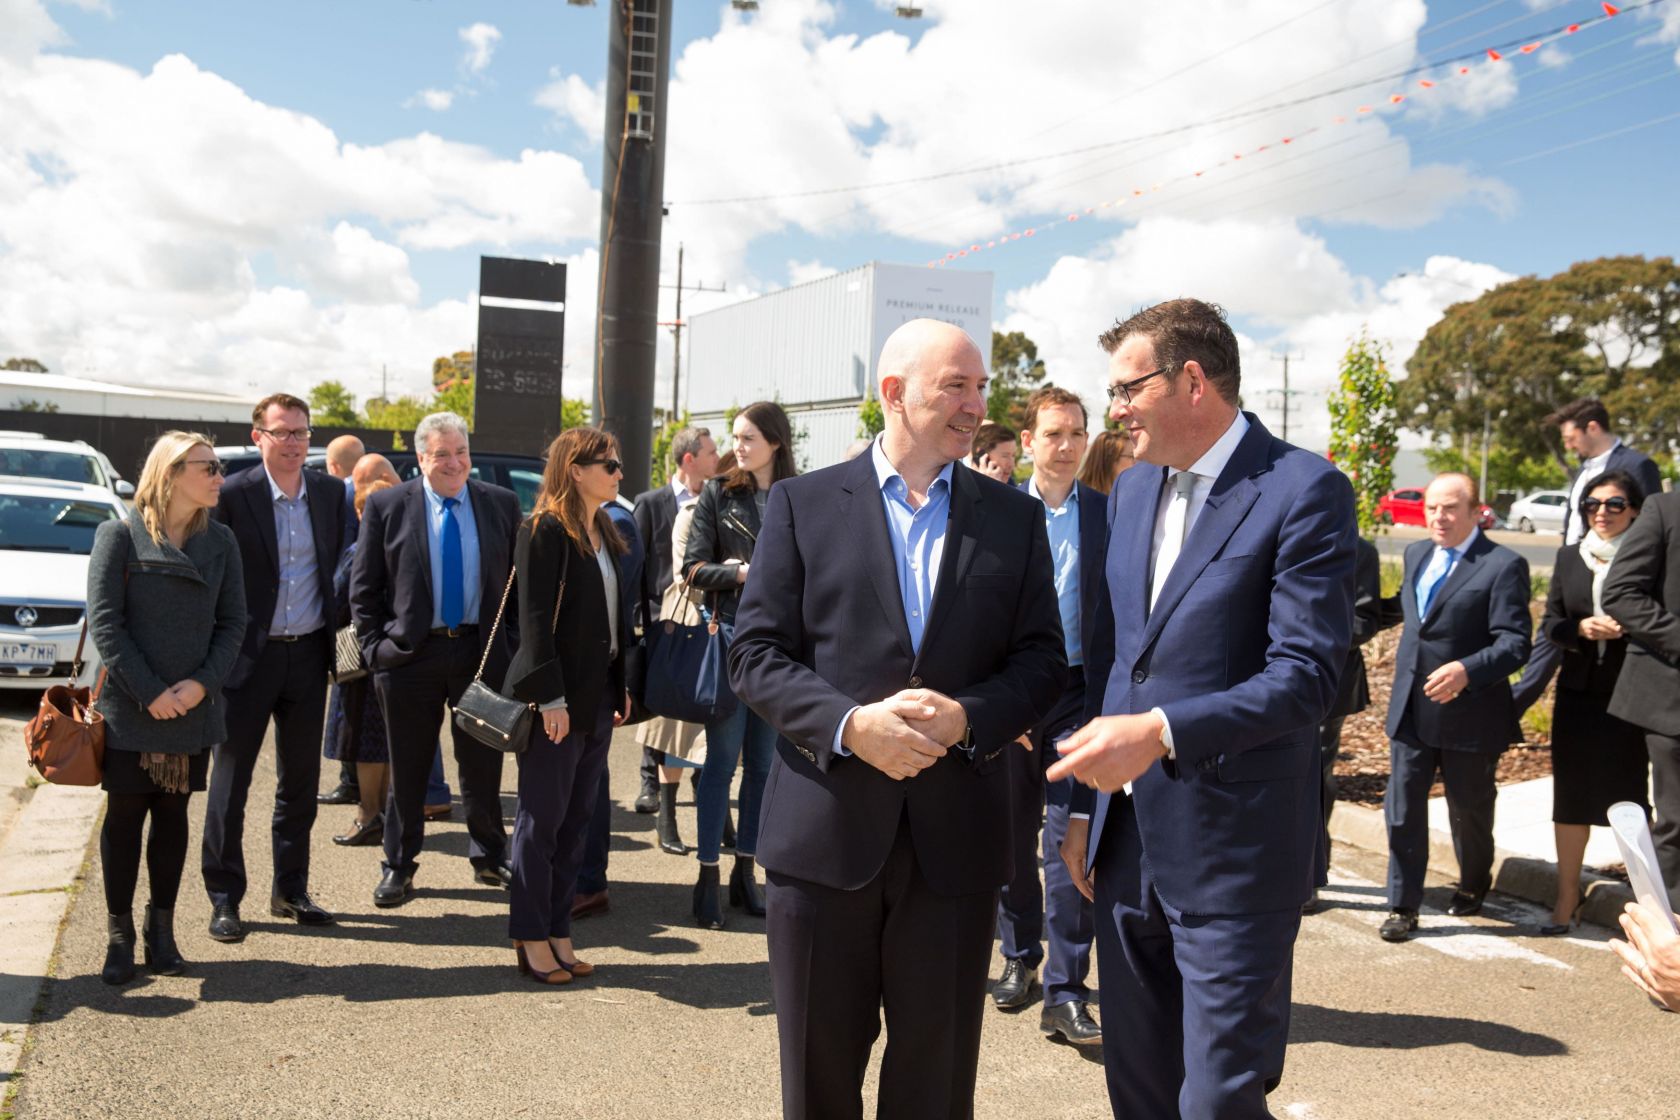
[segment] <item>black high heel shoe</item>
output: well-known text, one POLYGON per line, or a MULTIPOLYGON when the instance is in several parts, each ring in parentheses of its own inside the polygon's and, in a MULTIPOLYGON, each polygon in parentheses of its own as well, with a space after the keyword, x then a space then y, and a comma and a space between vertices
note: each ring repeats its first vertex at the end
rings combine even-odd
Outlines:
POLYGON ((763 895, 754 877, 754 859, 750 856, 738 856, 734 863, 728 886, 729 902, 732 907, 743 909, 750 915, 760 917, 765 916, 766 910, 763 895))
POLYGON ((692 910, 698 925, 703 928, 716 930, 724 928, 725 923, 720 900, 720 878, 718 866, 701 864, 697 883, 694 888, 692 910))
POLYGON ((331 838, 335 844, 341 846, 366 846, 380 842, 383 836, 383 816, 376 815, 363 823, 354 823, 351 830, 341 835, 335 835, 331 838))
POLYGON ((1584 891, 1576 904, 1567 923, 1559 924, 1554 923, 1541 925, 1535 931, 1537 936, 1550 937, 1566 935, 1579 926, 1580 922, 1580 915, 1586 900, 1584 891))

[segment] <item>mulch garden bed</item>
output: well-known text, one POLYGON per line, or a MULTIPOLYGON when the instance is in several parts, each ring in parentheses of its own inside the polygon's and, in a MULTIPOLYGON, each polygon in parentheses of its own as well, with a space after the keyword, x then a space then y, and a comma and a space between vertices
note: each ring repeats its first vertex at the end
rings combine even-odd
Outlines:
MULTIPOLYGON (((1364 711, 1350 716, 1344 726, 1335 770, 1339 788, 1338 798, 1369 807, 1381 807, 1389 773, 1389 743, 1385 727, 1400 629, 1385 630, 1364 647, 1372 701, 1364 711)), ((1525 742, 1511 747, 1500 757, 1496 780, 1503 785, 1550 775, 1551 771, 1549 724, 1553 693, 1551 685, 1524 721, 1525 742)), ((1436 797, 1443 792, 1438 781, 1430 794, 1436 797)))

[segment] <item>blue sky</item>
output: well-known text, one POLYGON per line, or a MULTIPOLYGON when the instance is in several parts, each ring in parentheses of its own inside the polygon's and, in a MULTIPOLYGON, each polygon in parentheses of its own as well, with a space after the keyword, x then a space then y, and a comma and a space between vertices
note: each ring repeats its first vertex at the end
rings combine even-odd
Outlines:
MULTIPOLYGON (((1307 353, 1296 382, 1321 390, 1348 335, 1368 324, 1401 363, 1441 308, 1503 279, 1605 254, 1672 255, 1679 230, 1670 195, 1680 176, 1680 119, 1546 154, 1680 109, 1680 0, 1632 10, 1526 55, 1387 81, 1387 74, 1600 16, 1597 2, 1538 0, 1423 4, 1420 0, 1187 0, 1174 4, 926 2, 926 19, 906 22, 881 3, 763 0, 758 14, 681 0, 674 25, 666 259, 685 241, 688 278, 727 285, 728 294, 691 297, 699 309, 875 259, 915 263, 1162 182, 1152 196, 960 263, 995 272, 995 323, 1039 338, 1057 380, 1094 395, 1102 370, 1090 341, 1109 318, 1157 298, 1194 293, 1226 303, 1249 348, 1251 381, 1265 382, 1273 347, 1307 353), (1175 177, 1317 124, 1322 131, 1186 185, 1175 177), (1358 87, 1221 130, 1209 118, 1352 84, 1358 87), (1116 154, 1029 158, 1164 129, 1180 131, 1116 154), (801 192, 906 178, 920 184, 813 198, 801 192), (725 206, 684 206, 695 199, 772 195, 772 200, 725 206), (951 171, 1020 159, 1009 169, 940 179, 951 171), (1370 102, 1379 119, 1330 126, 1370 102)), ((573 264, 568 377, 586 378, 599 200, 607 6, 414 0, 271 4, 0 0, 0 22, 22 31, 0 50, 0 349, 39 356, 55 369, 132 381, 226 386, 335 375, 365 395, 385 365, 400 388, 419 389, 431 355, 471 343, 471 298, 480 253, 564 258, 573 264)))

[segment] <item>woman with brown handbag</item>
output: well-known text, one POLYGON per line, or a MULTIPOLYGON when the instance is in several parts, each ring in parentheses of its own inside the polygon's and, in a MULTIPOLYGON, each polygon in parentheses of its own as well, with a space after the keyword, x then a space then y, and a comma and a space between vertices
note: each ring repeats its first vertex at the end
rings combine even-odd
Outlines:
POLYGON ((589 975, 594 967, 578 958, 571 939, 571 914, 586 834, 613 731, 629 710, 623 659, 630 642, 629 620, 620 608, 623 577, 620 562, 628 547, 602 506, 616 498, 622 470, 617 443, 604 431, 586 427, 564 430, 549 447, 542 481, 532 514, 519 525, 514 554, 520 641, 501 692, 541 709, 526 747, 518 756, 518 800, 513 839, 509 929, 521 973, 550 985, 589 975))
POLYGON ((143 926, 145 961, 155 974, 176 975, 185 968, 173 936, 173 911, 187 853, 189 793, 205 788, 210 746, 226 737, 220 683, 235 661, 245 627, 245 602, 238 548, 230 530, 209 518, 221 490, 223 467, 206 436, 172 430, 160 436, 147 457, 128 518, 103 524, 96 533, 88 569, 88 628, 108 674, 95 706, 105 722, 104 788, 109 796, 99 844, 108 916, 108 949, 101 976, 110 985, 133 979, 135 934, 132 910, 147 817, 152 823, 144 846, 151 894, 143 926))

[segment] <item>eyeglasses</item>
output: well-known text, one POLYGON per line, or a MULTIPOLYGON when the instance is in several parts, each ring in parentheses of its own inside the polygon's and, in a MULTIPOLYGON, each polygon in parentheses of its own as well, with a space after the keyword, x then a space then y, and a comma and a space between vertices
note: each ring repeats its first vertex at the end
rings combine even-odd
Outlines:
POLYGON ((608 475, 622 473, 623 465, 619 459, 613 458, 608 459, 580 460, 575 464, 581 467, 586 467, 596 465, 604 465, 608 475))
POLYGON ((306 442, 312 434, 312 429, 308 427, 293 429, 259 429, 253 429, 277 442, 306 442))
POLYGON ((1127 404, 1132 403, 1134 391, 1140 386, 1152 379, 1169 372, 1165 366, 1150 373, 1129 381, 1110 384, 1107 388, 1107 395, 1110 402, 1118 399, 1127 404))
POLYGON ((1631 507, 1628 498, 1617 496, 1606 499, 1585 498, 1581 501, 1579 507, 1582 513, 1589 517, 1595 515, 1601 507, 1613 514, 1623 513, 1631 507))
POLYGON ((175 469, 179 470, 191 466, 203 467, 206 474, 210 476, 218 476, 226 474, 226 466, 218 457, 206 460, 184 460, 175 464, 175 469))

